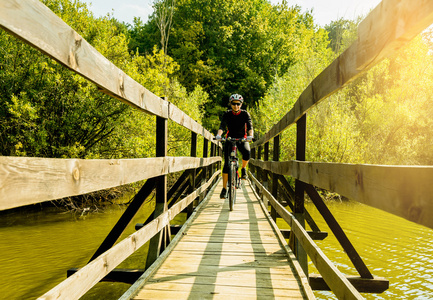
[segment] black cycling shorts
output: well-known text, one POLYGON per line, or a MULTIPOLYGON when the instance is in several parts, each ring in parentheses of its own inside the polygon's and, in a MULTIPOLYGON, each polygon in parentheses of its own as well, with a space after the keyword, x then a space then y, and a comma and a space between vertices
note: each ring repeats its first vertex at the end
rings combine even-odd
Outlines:
MULTIPOLYGON (((236 141, 237 148, 242 155, 242 159, 246 161, 250 160, 250 152, 251 152, 249 143, 248 142, 244 142, 238 141, 237 143, 236 141)), ((228 174, 229 172, 229 164, 228 166, 229 160, 229 156, 231 151, 231 147, 232 143, 228 142, 225 142, 224 147, 224 162, 223 171, 221 172, 228 174)))

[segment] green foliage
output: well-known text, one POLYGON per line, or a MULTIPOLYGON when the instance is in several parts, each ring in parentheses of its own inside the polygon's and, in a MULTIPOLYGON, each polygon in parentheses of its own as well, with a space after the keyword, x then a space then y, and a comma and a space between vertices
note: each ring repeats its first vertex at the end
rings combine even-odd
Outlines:
POLYGON ((329 24, 325 26, 325 30, 328 32, 329 40, 330 41, 329 46, 337 55, 341 54, 344 50, 348 48, 353 41, 357 38, 357 28, 359 24, 362 20, 362 17, 358 17, 355 21, 351 20, 348 20, 341 18, 337 20, 333 21, 329 24))
MULTIPOLYGON (((257 137, 262 135, 271 129, 274 124, 287 114, 290 109, 298 99, 302 92, 308 85, 329 63, 333 54, 331 50, 327 48, 328 44, 326 32, 321 29, 311 33, 307 43, 304 45, 305 49, 301 56, 298 57, 300 61, 290 67, 284 75, 276 78, 272 86, 267 92, 263 98, 259 100, 255 108, 251 110, 252 117, 255 123, 255 133, 257 137)), ((296 126, 292 126, 288 130, 284 131, 280 142, 282 147, 281 156, 282 160, 294 159, 295 155, 296 139, 296 126)))
POLYGON ((433 94, 432 90, 433 58, 427 42, 422 36, 418 36, 394 56, 384 61, 369 71, 367 75, 361 78, 352 86, 347 89, 357 120, 357 126, 366 145, 365 150, 366 161, 381 164, 420 164, 429 165, 433 163, 433 156, 428 149, 433 144, 433 137, 430 129, 433 124, 433 111, 430 105, 433 94))
POLYGON ((429 39, 420 35, 395 55, 378 64, 365 74, 356 80, 349 86, 323 102, 311 114, 311 129, 309 133, 309 150, 308 159, 323 161, 400 165, 429 165, 433 163, 433 156, 429 150, 433 142, 433 136, 430 129, 433 124, 433 111, 429 104, 433 95, 431 90, 433 70, 433 58, 429 46, 429 39))
MULTIPOLYGON (((0 101, 0 155, 9 155, 53 157, 102 158, 121 158, 150 157, 155 155, 155 118, 132 108, 102 93, 91 83, 3 31, 0 34, 0 101)), ((201 122, 202 115, 200 107, 209 97, 199 86, 189 93, 175 80, 170 78, 179 68, 178 64, 155 48, 149 54, 142 56, 137 53, 130 53, 128 48, 129 34, 125 25, 109 17, 95 18, 83 2, 68 0, 45 0, 44 3, 88 41, 101 53, 138 82, 159 96, 167 96, 164 88, 169 87, 169 97, 181 108, 194 115, 197 121, 201 122)), ((175 136, 180 129, 176 128, 171 134, 175 136)))
MULTIPOLYGON (((110 60, 138 82, 157 95, 167 98, 194 119, 212 131, 218 127, 220 114, 225 108, 228 96, 234 92, 242 93, 246 99, 246 105, 253 116, 256 138, 265 133, 288 112, 311 81, 356 38, 359 21, 337 20, 322 29, 315 26, 309 13, 301 14, 299 6, 288 7, 286 2, 274 6, 264 0, 223 1, 177 0, 167 56, 159 49, 160 37, 155 15, 145 24, 136 18, 133 25, 123 24, 110 17, 95 18, 83 2, 68 0, 44 0, 43 2, 110 60)), ((155 155, 155 117, 136 110, 98 91, 94 85, 1 30, 0 35, 0 155, 96 158, 150 157, 155 155)), ((432 143, 433 109, 430 103, 433 93, 431 87, 433 83, 432 32, 428 30, 424 35, 416 38, 396 55, 382 62, 348 86, 330 97, 308 112, 307 122, 307 159, 315 161, 388 164, 432 164, 433 158, 430 150, 432 143)), ((189 155, 191 132, 169 121, 169 155, 189 155)), ((282 161, 295 158, 295 125, 282 134, 282 161)), ((203 143, 199 137, 199 157, 203 143)))
MULTIPOLYGON (((394 56, 380 63, 348 86, 320 103, 307 113, 307 160, 330 162, 385 164, 416 164, 429 165, 433 163, 433 156, 429 150, 433 142, 433 136, 430 129, 433 125, 433 110, 429 104, 433 94, 432 90, 433 66, 431 31, 427 31, 411 42, 394 56)), ((358 21, 349 21, 341 19, 326 26, 329 36, 331 52, 325 50, 323 40, 318 38, 320 47, 311 47, 311 54, 303 57, 304 63, 298 63, 292 66, 287 73, 276 79, 272 86, 253 111, 253 116, 259 136, 266 132, 286 114, 294 104, 301 93, 318 73, 351 44, 356 37, 358 21)), ((292 126, 282 134, 282 160, 295 159, 296 126, 292 126)))
MULTIPOLYGON (((169 44, 168 53, 181 66, 175 74, 181 84, 191 91, 198 85, 209 94, 211 103, 206 106, 205 126, 215 131, 218 122, 213 116, 225 106, 229 95, 235 92, 241 93, 250 105, 254 105, 272 84, 275 77, 284 75, 294 63, 301 60, 308 51, 309 40, 314 36, 316 31, 310 14, 301 14, 299 7, 288 7, 285 1, 280 5, 272 6, 268 1, 260 0, 219 0, 215 1, 193 0, 177 0, 169 44)), ((138 48, 139 53, 150 53, 155 45, 159 45, 160 40, 155 14, 146 25, 137 19, 131 29, 131 46, 134 51, 138 48)))

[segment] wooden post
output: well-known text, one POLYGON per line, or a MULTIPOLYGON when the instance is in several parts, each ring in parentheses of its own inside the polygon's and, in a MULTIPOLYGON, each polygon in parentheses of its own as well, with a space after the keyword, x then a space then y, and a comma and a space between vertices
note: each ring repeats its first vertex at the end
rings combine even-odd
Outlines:
MULTIPOLYGON (((297 121, 297 133, 296 156, 296 160, 305 161, 306 143, 306 113, 297 121)), ((294 214, 296 218, 302 226, 305 229, 304 209, 304 183, 296 179, 295 184, 295 195, 294 214)), ((301 246, 295 238, 295 245, 294 249, 298 260, 306 276, 308 277, 308 259, 305 250, 301 246)))
MULTIPOLYGON (((260 167, 256 167, 256 172, 255 176, 259 181, 260 179, 261 173, 261 169, 260 167)), ((262 146, 260 146, 262 145, 258 146, 257 151, 257 160, 261 160, 261 152, 262 146)), ((257 188, 256 186, 256 191, 259 196, 261 195, 261 191, 258 186, 257 188)))
MULTIPOLYGON (((203 174, 201 183, 204 184, 208 179, 209 172, 207 171, 211 168, 209 166, 207 167, 203 167, 202 170, 203 174)), ((203 145, 203 158, 207 158, 208 156, 208 142, 209 142, 204 136, 203 145)), ((206 196, 207 190, 206 192, 201 194, 200 197, 199 202, 201 202, 204 198, 206 196)))
MULTIPOLYGON (((268 172, 267 170, 263 169, 261 171, 261 181, 263 186, 269 191, 268 172)), ((264 155, 263 161, 268 161, 269 159, 269 142, 266 142, 264 145, 264 151, 263 155, 264 155)), ((266 200, 264 195, 262 195, 262 200, 263 200, 266 207, 268 207, 269 200, 268 202, 267 198, 266 200)))
MULTIPOLYGON (((256 154, 256 148, 252 148, 251 151, 251 158, 255 159, 256 157, 255 152, 256 154)), ((251 164, 252 165, 249 165, 250 170, 253 175, 255 171, 255 166, 251 164)))
MULTIPOLYGON (((191 147, 190 156, 193 157, 197 157, 197 133, 193 132, 191 132, 191 147)), ((193 192, 195 190, 196 184, 196 177, 197 171, 198 170, 194 169, 190 171, 190 186, 189 193, 193 192)), ((187 218, 189 218, 193 212, 194 208, 194 200, 187 208, 187 218)))
MULTIPOLYGON (((221 149, 218 145, 217 147, 217 151, 218 155, 219 156, 223 157, 222 148, 221 149)), ((218 162, 218 169, 221 169, 222 171, 222 163, 225 163, 222 161, 220 162, 218 162)))
MULTIPOLYGON (((213 143, 211 143, 210 156, 212 157, 216 156, 216 145, 213 143)), ((215 164, 212 164, 210 168, 211 173, 211 177, 214 174, 215 170, 215 164)))
MULTIPOLYGON (((156 116, 156 157, 162 157, 167 156, 167 144, 168 136, 167 119, 156 116)), ((146 269, 150 267, 160 254, 161 250, 162 241, 170 238, 169 225, 167 227, 154 236, 150 241, 148 253, 146 263, 146 269)), ((167 208, 167 178, 166 174, 161 176, 157 177, 156 190, 156 201, 154 214, 154 218, 155 218, 162 214, 167 208)))
MULTIPOLYGON (((278 134, 274 139, 273 157, 273 161, 279 161, 280 149, 279 144, 280 140, 280 136, 278 134)), ((278 200, 278 179, 279 175, 274 173, 272 173, 272 194, 274 198, 278 200)), ((272 205, 271 208, 271 217, 272 217, 275 222, 277 218, 277 213, 274 207, 272 205)))
MULTIPOLYGON (((251 157, 252 159, 256 159, 256 149, 255 147, 251 149, 251 157)), ((252 164, 250 164, 248 165, 251 172, 251 174, 255 174, 256 167, 252 164)), ((251 182, 251 188, 254 189, 256 188, 256 186, 253 180, 249 181, 251 182)))

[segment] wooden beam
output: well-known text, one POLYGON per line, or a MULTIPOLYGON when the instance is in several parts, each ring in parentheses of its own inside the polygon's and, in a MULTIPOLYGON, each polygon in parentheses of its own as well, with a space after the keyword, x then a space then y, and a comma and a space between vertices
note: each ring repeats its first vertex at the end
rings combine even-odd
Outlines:
MULTIPOLYGON (((367 279, 365 278, 348 276, 347 278, 352 285, 361 293, 382 293, 388 289, 389 289, 389 280, 382 278, 367 279)), ((310 275, 309 280, 310 285, 313 290, 330 290, 329 286, 326 283, 322 277, 317 275, 310 275)))
POLYGON ((174 196, 172 200, 171 200, 169 204, 169 208, 170 208, 180 199, 182 195, 187 189, 190 185, 190 181, 189 178, 186 178, 183 183, 179 190, 177 192, 174 196))
POLYGON ((205 184, 176 204, 170 209, 166 211, 157 218, 139 230, 123 240, 91 262, 82 268, 77 272, 37 299, 45 300, 52 299, 78 299, 97 283, 114 269, 118 265, 152 238, 158 232, 168 225, 171 220, 180 212, 185 208, 202 192, 211 184, 214 178, 220 174, 219 170, 213 174, 211 179, 205 184))
MULTIPOLYGON (((304 229, 305 227, 305 184, 296 178, 295 183, 295 197, 293 213, 304 229)), ((296 126, 297 131, 296 140, 296 159, 300 161, 305 161, 306 151, 306 141, 307 117, 305 114, 297 121, 296 126)), ((294 238, 292 243, 295 254, 300 264, 303 269, 305 274, 308 276, 308 259, 307 255, 305 251, 296 238, 294 238)))
MULTIPOLYGON (((188 220, 182 225, 177 234, 169 245, 158 258, 151 267, 147 269, 143 275, 118 299, 120 300, 129 300, 135 297, 136 295, 148 280, 161 265, 177 244, 181 239, 186 229, 194 220, 197 216, 199 212, 207 203, 220 179, 218 179, 217 183, 213 185, 210 191, 203 201, 199 205, 188 220)), ((214 180, 220 172, 220 171, 214 173, 212 177, 207 182, 210 184, 212 184, 214 180)), ((205 188, 203 191, 207 190, 205 188)))
POLYGON ((274 206, 280 216, 288 223, 299 242, 305 250, 309 257, 325 280, 328 285, 334 293, 339 299, 364 299, 346 278, 334 265, 326 256, 310 237, 302 226, 291 213, 286 210, 272 195, 269 191, 264 188, 259 181, 255 178, 251 172, 249 172, 250 177, 261 191, 269 200, 272 206, 274 206))
MULTIPOLYGON (((293 252, 287 243, 284 237, 276 223, 271 217, 268 210, 263 201, 260 201, 260 198, 254 189, 253 191, 254 194, 259 201, 260 206, 262 210, 269 222, 279 242, 292 264, 294 272, 296 273, 299 279, 299 286, 304 293, 305 299, 316 299, 310 286, 308 282, 308 278, 297 260, 293 252)), ((252 183, 250 179, 250 185, 252 183)), ((250 174, 253 172, 249 172, 250 174)))
MULTIPOLYGON (((172 235, 176 235, 180 230, 182 226, 183 225, 177 225, 171 224, 170 226, 171 230, 170 230, 172 235)), ((145 226, 146 225, 142 223, 138 223, 135 225, 135 229, 138 230, 139 230, 145 226)))
POLYGON ((362 278, 373 279, 373 276, 356 250, 339 224, 326 205, 323 200, 314 187, 308 184, 305 184, 305 189, 309 196, 312 201, 324 219, 346 253, 358 272, 362 278))
POLYGON ((252 146, 257 146, 265 143, 292 125, 310 109, 348 84, 365 72, 384 58, 396 52, 416 36, 433 23, 433 2, 424 0, 384 0, 360 23, 358 30, 358 37, 356 41, 321 73, 316 77, 302 93, 290 111, 252 146))
MULTIPOLYGON (((279 161, 280 157, 280 137, 279 135, 275 137, 274 136, 273 151, 273 161, 279 161)), ((272 193, 277 200, 278 196, 278 180, 279 174, 271 173, 270 172, 272 179, 272 185, 271 190, 272 188, 272 193)), ((276 221, 277 217, 277 213, 273 207, 271 207, 271 215, 273 220, 276 221)))
POLYGON ((75 31, 56 15, 51 10, 38 0, 21 1, 17 0, 5 0, 0 2, 0 26, 63 65, 97 85, 103 92, 139 109, 164 118, 168 118, 168 103, 147 90, 118 68, 95 49, 75 31))
MULTIPOLYGON (((191 132, 190 157, 196 157, 197 155, 197 135, 195 132, 191 132)), ((197 171, 198 170, 194 169, 190 171, 190 192, 195 189, 196 182, 196 178, 197 174, 196 173, 197 171)), ((194 209, 194 202, 193 202, 188 206, 187 211, 187 217, 189 218, 191 215, 194 209)))
POLYGON ((0 195, 0 210, 8 209, 66 197, 78 195, 131 183, 162 175, 181 171, 185 169, 191 169, 206 166, 221 160, 221 157, 203 158, 179 157, 165 157, 134 159, 97 159, 93 160, 77 159, 32 158, 24 157, 4 157, 0 158, 0 195))
POLYGON ((219 143, 213 140, 214 136, 203 127, 173 104, 158 97, 142 86, 117 67, 102 55, 75 31, 42 3, 37 0, 20 1, 16 0, 5 0, 0 2, 0 27, 14 35, 71 70, 87 79, 99 87, 101 91, 133 107, 143 111, 166 119, 169 118, 180 125, 207 138, 213 142, 219 143))
MULTIPOLYGON (((294 204, 289 201, 292 199, 294 203, 294 192, 286 178, 282 175, 279 175, 278 179, 281 183, 280 187, 283 191, 283 195, 286 195, 288 199, 287 202, 288 206, 290 207, 293 212, 294 208, 294 204)), ((306 210, 304 206, 304 217, 307 222, 313 231, 317 232, 321 231, 320 230, 318 226, 312 217, 309 213, 307 209, 306 210)))
MULTIPOLYGON (((132 284, 137 281, 144 272, 146 270, 142 269, 114 269, 103 278, 100 280, 103 282, 119 282, 123 283, 132 284)), ((77 268, 72 268, 67 271, 67 277, 69 277, 76 273, 79 269, 77 268)))
POLYGON ((139 210, 144 202, 147 198, 152 192, 155 186, 156 182, 156 178, 152 178, 146 181, 146 182, 140 190, 134 197, 134 198, 110 232, 96 251, 89 261, 90 262, 113 246, 122 234, 133 218, 139 210))
MULTIPOLYGON (((163 250, 167 240, 170 240, 169 226, 155 235, 150 239, 146 262, 146 269, 154 262, 163 250)), ((156 179, 155 208, 153 214, 153 218, 155 219, 162 214, 168 209, 167 200, 167 175, 157 176, 156 179)), ((164 157, 167 155, 168 141, 168 120, 157 116, 156 121, 156 157, 164 157)))
POLYGON ((177 180, 170 189, 167 194, 167 199, 170 200, 176 192, 183 184, 188 178, 189 174, 188 175, 189 171, 187 170, 182 173, 177 180))
MULTIPOLYGON (((328 233, 323 231, 315 232, 317 231, 307 231, 308 235, 310 236, 312 240, 324 240, 328 235, 328 233)), ((280 229, 280 230, 283 235, 285 239, 289 239, 291 231, 290 229, 280 229)))
POLYGON ((334 163, 326 163, 291 161, 281 162, 265 162, 251 159, 250 163, 275 173, 283 175, 289 175, 311 185, 337 193, 348 198, 385 211, 433 229, 433 188, 433 166, 396 166, 362 165, 334 163))

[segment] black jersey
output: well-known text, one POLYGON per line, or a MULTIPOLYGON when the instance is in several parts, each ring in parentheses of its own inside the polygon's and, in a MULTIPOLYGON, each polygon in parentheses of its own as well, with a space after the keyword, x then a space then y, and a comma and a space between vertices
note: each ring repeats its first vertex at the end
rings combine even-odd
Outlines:
POLYGON ((251 117, 249 113, 245 110, 241 109, 238 114, 235 113, 231 110, 227 110, 224 114, 221 120, 220 129, 224 131, 227 130, 228 136, 234 138, 241 138, 246 137, 248 131, 253 129, 251 117))

